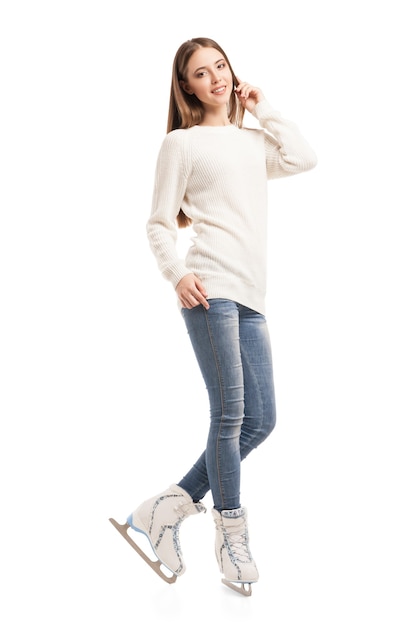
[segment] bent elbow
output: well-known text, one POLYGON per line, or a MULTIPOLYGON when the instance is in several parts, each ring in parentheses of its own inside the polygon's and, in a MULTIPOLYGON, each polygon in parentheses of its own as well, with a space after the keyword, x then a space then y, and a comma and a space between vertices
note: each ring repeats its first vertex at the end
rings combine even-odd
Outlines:
POLYGON ((308 171, 315 168, 318 162, 318 160, 317 156, 314 151, 311 151, 311 152, 305 160, 304 163, 304 167, 303 171, 308 171))

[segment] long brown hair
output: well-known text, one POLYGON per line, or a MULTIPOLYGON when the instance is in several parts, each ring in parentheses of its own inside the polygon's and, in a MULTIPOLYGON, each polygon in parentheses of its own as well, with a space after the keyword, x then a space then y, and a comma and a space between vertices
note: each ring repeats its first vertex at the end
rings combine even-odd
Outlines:
MULTIPOLYGON (((173 63, 167 129, 167 134, 173 130, 189 128, 200 123, 203 119, 204 109, 197 97, 186 93, 179 82, 187 80, 187 71, 190 58, 198 48, 213 48, 218 50, 227 63, 231 72, 234 85, 239 84, 236 76, 224 51, 217 42, 209 38, 193 38, 183 43, 177 50, 173 63)), ((240 128, 242 126, 245 109, 240 103, 232 90, 228 106, 228 113, 229 121, 240 128)), ((181 209, 176 219, 179 228, 184 228, 191 225, 192 221, 181 209)))

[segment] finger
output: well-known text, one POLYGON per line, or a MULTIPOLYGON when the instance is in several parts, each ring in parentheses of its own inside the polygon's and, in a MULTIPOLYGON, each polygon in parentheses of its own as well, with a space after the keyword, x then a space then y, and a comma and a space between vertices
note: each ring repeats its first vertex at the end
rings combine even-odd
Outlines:
POLYGON ((205 296, 200 292, 196 293, 198 294, 193 294, 193 297, 197 304, 201 304, 204 308, 208 309, 209 307, 209 305, 207 301, 205 296))
POLYGON ((243 88, 237 93, 237 97, 243 102, 247 100, 250 96, 250 91, 244 88, 243 88))
POLYGON ((195 285, 199 293, 201 293, 204 298, 207 298, 207 292, 202 283, 199 279, 196 279, 195 285))
POLYGON ((202 302, 200 301, 205 299, 198 293, 200 292, 186 292, 188 293, 181 294, 180 299, 182 306, 189 309, 193 308, 199 304, 202 302))
POLYGON ((248 98, 252 95, 256 95, 256 88, 249 84, 245 84, 243 89, 241 93, 242 93, 243 97, 247 99, 248 98))
POLYGON ((207 298, 208 295, 203 283, 202 282, 197 276, 195 279, 195 286, 199 293, 205 298, 207 298))
POLYGON ((190 309, 202 304, 208 310, 209 305, 206 299, 208 295, 201 281, 198 277, 190 276, 190 280, 182 279, 177 289, 177 293, 181 303, 184 308, 190 309))
POLYGON ((240 91, 244 83, 237 77, 236 76, 237 82, 237 84, 235 86, 235 91, 238 92, 240 91))
POLYGON ((236 90, 241 91, 245 89, 245 88, 249 86, 249 83, 246 81, 242 81, 240 78, 236 77, 238 81, 236 88, 236 90))
POLYGON ((239 80, 239 82, 236 87, 235 90, 238 94, 241 94, 247 83, 241 82, 239 80))

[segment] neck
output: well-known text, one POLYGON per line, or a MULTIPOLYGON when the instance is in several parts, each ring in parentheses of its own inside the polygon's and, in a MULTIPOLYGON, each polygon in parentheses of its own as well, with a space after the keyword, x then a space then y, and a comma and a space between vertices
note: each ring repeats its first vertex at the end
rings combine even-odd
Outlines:
POLYGON ((202 121, 199 126, 227 126, 231 124, 227 114, 227 109, 225 108, 220 110, 206 110, 202 121))

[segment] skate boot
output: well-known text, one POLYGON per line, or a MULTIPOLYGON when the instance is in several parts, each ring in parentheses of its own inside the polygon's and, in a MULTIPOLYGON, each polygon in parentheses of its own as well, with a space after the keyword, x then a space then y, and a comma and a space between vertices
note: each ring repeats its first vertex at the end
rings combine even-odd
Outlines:
POLYGON ((224 574, 223 583, 232 589, 246 596, 251 596, 251 584, 258 581, 259 576, 256 565, 252 557, 249 547, 246 509, 240 508, 220 512, 214 509, 212 511, 216 526, 215 552, 220 571, 224 574))
POLYGON ((126 524, 122 526, 110 518, 112 523, 139 554, 162 579, 169 583, 175 582, 177 577, 183 575, 186 569, 181 550, 179 535, 179 528, 184 519, 191 515, 207 511, 202 503, 194 503, 188 493, 176 485, 171 485, 167 490, 143 502, 133 513, 128 516, 126 524), (129 528, 141 533, 146 536, 158 560, 154 561, 145 554, 127 532, 129 528), (172 572, 172 576, 167 576, 161 568, 163 566, 172 572))

